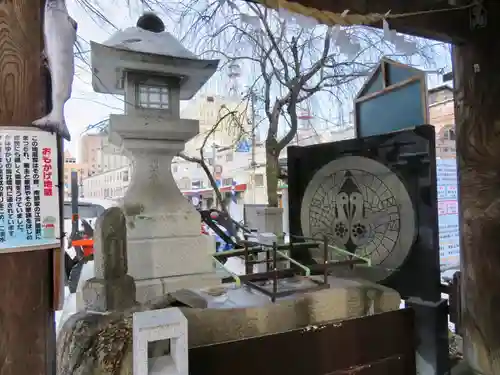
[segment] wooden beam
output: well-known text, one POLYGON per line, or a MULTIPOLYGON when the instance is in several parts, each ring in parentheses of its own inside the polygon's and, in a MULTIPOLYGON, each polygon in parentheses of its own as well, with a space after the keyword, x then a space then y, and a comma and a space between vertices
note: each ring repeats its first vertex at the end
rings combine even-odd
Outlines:
MULTIPOLYGON (((409 1, 393 0, 290 0, 288 1, 300 3, 305 6, 321 10, 337 13, 341 13, 348 8, 352 14, 368 14, 372 13, 385 14, 390 10, 392 14, 405 14, 426 11, 438 11, 433 13, 420 14, 418 15, 390 20, 391 27, 403 33, 449 42, 461 43, 467 40, 470 34, 469 21, 469 9, 449 10, 454 8, 449 5, 447 1, 419 0, 409 1)), ((377 27, 381 27, 381 23, 373 26, 377 27)))
MULTIPOLYGON (((471 38, 472 33, 469 27, 469 9, 462 9, 439 13, 432 13, 404 18, 393 19, 389 21, 391 27, 401 33, 440 41, 448 43, 460 44, 464 43, 471 38)), ((380 28, 383 26, 381 22, 372 26, 380 28)))
MULTIPOLYGON (((35 251, 16 253, 0 254, 0 375, 37 375, 52 374, 53 359, 54 321, 51 305, 52 293, 52 251, 35 251)), ((45 113, 45 84, 42 73, 41 61, 42 41, 42 20, 41 13, 44 0, 10 0, 0 2, 0 125, 9 125, 24 126, 45 113)))
MULTIPOLYGON (((497 36, 500 31, 500 24, 491 22, 482 30, 477 32, 474 38, 467 44, 453 48, 453 65, 456 108, 457 152, 459 168, 459 184, 461 220, 461 276, 462 304, 461 319, 465 358, 478 374, 500 374, 500 240, 500 108, 497 101, 500 96, 500 42, 497 36)), ((489 5, 489 19, 500 17, 500 2, 492 1, 489 5)))

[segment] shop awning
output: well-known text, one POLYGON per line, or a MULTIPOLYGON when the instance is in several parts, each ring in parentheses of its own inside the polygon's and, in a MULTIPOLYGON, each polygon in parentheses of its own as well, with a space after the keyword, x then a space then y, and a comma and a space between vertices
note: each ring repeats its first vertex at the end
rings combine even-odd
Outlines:
MULTIPOLYGON (((234 191, 238 192, 242 192, 246 191, 247 187, 247 184, 237 184, 233 186, 229 185, 220 187, 219 189, 221 193, 231 192, 234 187, 234 191)), ((213 193, 213 189, 195 189, 193 190, 181 190, 182 193, 187 196, 199 195, 203 195, 211 193, 213 193)))

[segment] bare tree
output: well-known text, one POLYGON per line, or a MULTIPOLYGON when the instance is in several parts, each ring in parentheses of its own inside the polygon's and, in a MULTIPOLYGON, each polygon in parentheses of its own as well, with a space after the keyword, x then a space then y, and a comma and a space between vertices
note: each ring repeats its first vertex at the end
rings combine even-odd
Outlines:
MULTIPOLYGON (((348 28, 317 26, 303 27, 296 22, 285 19, 277 12, 257 4, 244 2, 237 3, 230 0, 219 1, 207 1, 204 6, 194 1, 183 2, 174 9, 169 9, 170 16, 177 14, 178 33, 186 44, 196 46, 199 55, 222 58, 222 67, 236 63, 243 65, 244 74, 249 77, 247 82, 252 92, 262 104, 268 126, 265 140, 266 156, 266 179, 268 202, 270 206, 278 206, 279 157, 282 152, 295 137, 299 126, 298 112, 302 104, 314 96, 321 97, 325 105, 333 102, 344 102, 360 84, 362 78, 370 73, 383 55, 411 63, 411 58, 396 51, 393 45, 386 41, 382 32, 367 27, 354 27, 348 28)), ((420 63, 432 63, 432 47, 426 42, 408 41, 420 63)))
MULTIPOLYGON (((241 64, 247 87, 247 95, 253 95, 261 105, 261 109, 267 121, 267 133, 265 138, 266 160, 266 179, 268 202, 270 206, 278 206, 279 156, 296 135, 299 125, 298 112, 302 104, 318 97, 324 106, 345 102, 351 98, 363 79, 372 71, 382 56, 387 56, 406 63, 415 63, 419 65, 433 65, 436 49, 442 45, 415 38, 406 38, 410 49, 401 54, 380 30, 358 26, 345 28, 308 24, 298 21, 300 17, 285 18, 278 12, 257 4, 239 0, 185 0, 177 3, 164 0, 145 0, 146 8, 158 11, 168 17, 176 29, 168 29, 188 47, 203 57, 222 59, 221 72, 231 64, 241 64)), ((95 5, 100 0, 84 0, 95 5)))
MULTIPOLYGON (((219 187, 216 182, 215 177, 211 171, 205 155, 205 150, 208 142, 214 133, 218 131, 231 131, 235 133, 234 142, 232 145, 226 147, 226 149, 232 149, 234 146, 246 133, 241 111, 231 110, 226 106, 222 105, 219 110, 218 118, 215 124, 205 133, 198 135, 203 138, 199 151, 199 156, 188 155, 184 152, 181 152, 177 155, 184 160, 198 164, 204 171, 215 194, 217 206, 230 217, 226 203, 222 196, 219 187)), ((217 161, 212 160, 212 164, 217 161)))

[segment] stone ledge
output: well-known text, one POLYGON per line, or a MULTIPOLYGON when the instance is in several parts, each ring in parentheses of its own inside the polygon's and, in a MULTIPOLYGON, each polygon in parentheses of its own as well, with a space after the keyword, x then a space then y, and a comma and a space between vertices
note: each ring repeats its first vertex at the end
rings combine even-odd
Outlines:
POLYGON ((209 272, 207 273, 202 273, 154 279, 136 280, 136 298, 139 303, 144 303, 169 293, 172 293, 180 289, 194 289, 217 286, 221 284, 221 276, 213 272, 209 272))
MULTIPOLYGON (((110 125, 111 133, 115 135, 113 139, 115 145, 121 145, 122 139, 138 139, 141 141, 180 141, 185 142, 197 135, 199 132, 199 121, 188 119, 172 119, 159 116, 155 117, 147 117, 147 126, 138 127, 137 123, 144 123, 144 116, 113 114, 110 117, 110 125)), ((144 143, 146 150, 148 144, 144 143)))
MULTIPOLYGON (((337 320, 342 325, 342 320, 364 316, 372 305, 374 314, 399 309, 400 295, 392 289, 364 281, 330 278, 331 289, 299 294, 287 299, 278 300, 275 304, 269 302, 251 307, 215 309, 181 308, 188 321, 189 347, 193 347, 281 332, 337 320)), ((71 375, 75 373, 111 373, 108 368, 110 361, 102 360, 110 358, 114 367, 114 374, 123 375, 132 375, 133 362, 132 341, 132 314, 137 311, 166 308, 172 305, 172 296, 168 295, 137 308, 104 316, 88 313, 76 314, 67 321, 61 331, 57 343, 58 375, 71 375), (116 345, 119 336, 121 345, 116 345)))

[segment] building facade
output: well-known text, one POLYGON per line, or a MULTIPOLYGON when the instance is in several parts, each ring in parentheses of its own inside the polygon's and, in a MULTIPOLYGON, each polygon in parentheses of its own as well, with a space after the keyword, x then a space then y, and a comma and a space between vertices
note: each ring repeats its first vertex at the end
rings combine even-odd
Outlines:
POLYGON ((102 138, 101 134, 86 134, 81 137, 79 144, 79 150, 80 156, 79 161, 84 164, 88 165, 89 170, 89 174, 92 175, 99 172, 100 164, 98 154, 101 148, 102 138))
POLYGON ((181 118, 190 119, 194 119, 199 121, 199 134, 189 141, 186 145, 185 151, 188 155, 199 156, 199 151, 205 142, 209 154, 213 144, 220 148, 232 146, 240 137, 244 133, 248 134, 251 130, 248 118, 249 104, 245 101, 235 99, 231 99, 220 96, 212 95, 201 95, 188 102, 181 111, 181 118))
POLYGON ((86 178, 82 181, 84 196, 89 199, 109 199, 113 200, 120 199, 125 193, 129 185, 131 177, 132 169, 129 165, 123 167, 95 174, 86 178))
POLYGON ((128 166, 130 162, 127 157, 121 155, 120 149, 109 143, 107 132, 97 132, 99 133, 85 134, 80 141, 80 162, 88 166, 89 174, 93 175, 128 166))
POLYGON ((429 106, 429 115, 430 123, 435 127, 436 135, 436 151, 437 157, 444 158, 454 158, 455 156, 456 147, 454 107, 453 90, 449 85, 443 85, 429 90, 428 100, 429 106))

